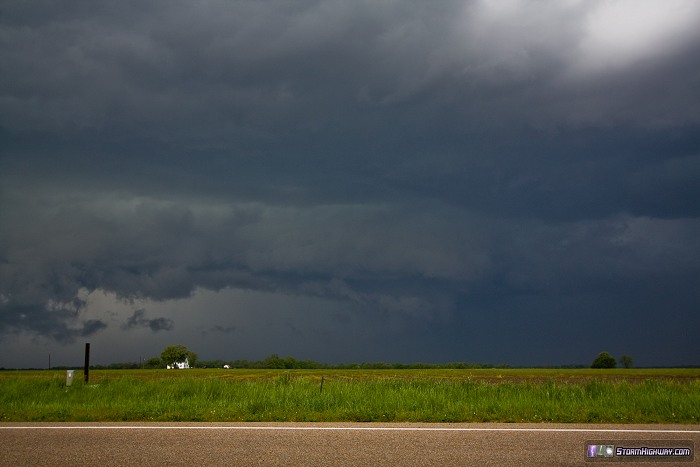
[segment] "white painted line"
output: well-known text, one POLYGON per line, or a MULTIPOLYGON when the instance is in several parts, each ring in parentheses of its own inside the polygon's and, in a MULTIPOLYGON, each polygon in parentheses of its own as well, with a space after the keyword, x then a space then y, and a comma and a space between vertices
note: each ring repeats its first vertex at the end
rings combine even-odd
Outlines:
POLYGON ((125 426, 101 426, 97 425, 77 426, 51 425, 49 426, 0 426, 0 430, 237 430, 282 431, 407 431, 458 432, 553 432, 564 433, 571 432, 594 433, 667 433, 700 434, 700 430, 642 429, 596 429, 574 428, 488 428, 466 427, 338 427, 286 426, 125 426))

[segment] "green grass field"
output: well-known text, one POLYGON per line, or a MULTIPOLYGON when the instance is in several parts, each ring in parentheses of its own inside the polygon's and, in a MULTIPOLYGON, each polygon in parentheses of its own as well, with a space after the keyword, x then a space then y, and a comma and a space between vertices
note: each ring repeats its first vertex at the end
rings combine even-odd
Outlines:
POLYGON ((461 370, 248 370, 193 369, 189 370, 92 370, 89 383, 84 385, 82 371, 76 371, 72 386, 66 387, 66 371, 0 371, 0 421, 348 421, 425 422, 545 422, 626 423, 700 423, 700 369, 591 370, 513 369, 461 370))

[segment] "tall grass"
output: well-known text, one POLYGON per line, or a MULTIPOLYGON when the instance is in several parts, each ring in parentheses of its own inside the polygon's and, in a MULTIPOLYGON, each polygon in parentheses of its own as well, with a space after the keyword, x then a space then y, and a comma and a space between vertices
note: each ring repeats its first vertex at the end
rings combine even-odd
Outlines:
POLYGON ((700 380, 677 381, 651 380, 635 383, 620 381, 585 381, 578 383, 563 383, 556 380, 495 383, 465 379, 435 379, 424 377, 414 379, 334 377, 330 371, 321 388, 319 375, 297 375, 293 372, 278 373, 263 379, 241 379, 201 378, 194 371, 188 378, 180 371, 175 378, 141 379, 122 373, 112 377, 105 372, 97 384, 87 385, 77 380, 68 388, 62 375, 27 377, 21 376, 0 378, 0 421, 369 421, 404 422, 559 422, 638 423, 700 423, 700 380))

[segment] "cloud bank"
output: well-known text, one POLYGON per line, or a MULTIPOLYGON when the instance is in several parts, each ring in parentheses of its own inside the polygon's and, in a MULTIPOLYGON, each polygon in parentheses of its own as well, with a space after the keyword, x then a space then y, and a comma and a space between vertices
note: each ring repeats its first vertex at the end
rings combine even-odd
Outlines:
MULTIPOLYGON (((420 2, 149 2, 136 6, 101 2, 5 2, 0 23, 0 329, 9 351, 30 342, 68 346, 82 338, 118 343, 118 336, 139 336, 145 353, 174 337, 188 337, 200 357, 225 358, 232 338, 243 358, 294 351, 300 359, 493 360, 515 364, 586 363, 601 350, 631 354, 648 365, 694 363, 699 347, 687 330, 698 326, 700 266, 700 109, 697 105, 700 61, 699 5, 693 1, 571 1, 556 3, 458 1, 427 5, 420 2), (268 340, 264 323, 280 327, 268 340), (344 342, 332 353, 323 342, 344 342), (637 334, 618 330, 639 326, 637 334)), ((105 359, 131 358, 128 346, 114 344, 105 359)))

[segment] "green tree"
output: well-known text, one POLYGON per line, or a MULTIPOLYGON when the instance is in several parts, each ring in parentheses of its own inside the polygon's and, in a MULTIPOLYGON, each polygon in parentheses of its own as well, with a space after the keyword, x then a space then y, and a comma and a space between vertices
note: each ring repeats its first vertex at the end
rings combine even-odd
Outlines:
POLYGON ((284 360, 280 358, 278 354, 272 354, 265 358, 266 359, 262 362, 263 368, 274 369, 282 369, 286 368, 284 360))
POLYGON ((615 359, 609 353, 605 352, 601 352, 596 358, 590 368, 615 368, 617 363, 615 359))
POLYGON ((633 360, 631 356, 627 355, 623 355, 620 357, 620 361, 623 366, 623 367, 628 369, 632 367, 633 363, 633 360))
POLYGON ((179 344, 166 347, 161 354, 161 362, 165 365, 170 365, 174 363, 179 363, 183 362, 187 359, 189 363, 190 367, 194 367, 197 358, 197 354, 189 350, 186 346, 179 344))
POLYGON ((160 368, 162 365, 161 359, 158 357, 153 357, 143 362, 143 368, 151 369, 160 368))

